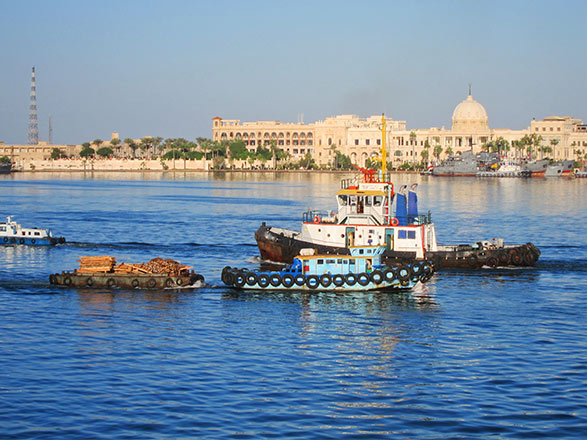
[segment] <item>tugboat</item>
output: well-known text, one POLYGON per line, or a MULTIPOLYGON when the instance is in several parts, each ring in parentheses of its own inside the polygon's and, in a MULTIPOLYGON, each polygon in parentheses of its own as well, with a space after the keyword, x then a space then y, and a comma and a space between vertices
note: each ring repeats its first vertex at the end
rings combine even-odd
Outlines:
POLYGON ((116 264, 116 258, 108 256, 99 257, 80 257, 80 269, 50 275, 49 280, 51 284, 61 286, 79 288, 102 288, 155 289, 189 287, 195 287, 197 282, 204 283, 204 277, 190 270, 191 266, 182 265, 171 259, 154 258, 145 264, 132 264, 124 263, 116 264))
POLYGON ((426 282, 433 276, 434 268, 430 261, 413 261, 408 264, 403 264, 392 267, 385 266, 381 261, 381 256, 385 250, 385 246, 354 246, 349 248, 350 255, 317 255, 314 249, 303 249, 300 255, 295 257, 292 264, 280 271, 267 272, 261 271, 249 271, 242 269, 235 269, 228 266, 223 269, 222 280, 226 285, 241 289, 288 291, 294 290, 309 291, 332 291, 336 292, 411 289, 419 282, 426 282))
POLYGON ((19 224, 13 221, 11 216, 8 216, 6 222, 0 223, 0 244, 7 245, 53 245, 65 243, 65 237, 53 237, 51 230, 47 229, 29 228, 24 228, 19 224))
MULTIPOLYGON (((341 188, 337 193, 338 213, 323 213, 311 210, 304 213, 301 232, 269 226, 264 222, 254 234, 262 259, 290 264, 303 248, 314 248, 321 254, 349 254, 352 246, 379 245, 385 246, 383 261, 389 265, 417 260, 432 260, 436 270, 449 267, 468 268, 519 266, 534 266, 541 252, 532 244, 505 245, 503 239, 479 241, 470 245, 437 245, 435 228, 430 213, 423 215, 418 214, 416 184, 409 188, 403 186, 396 193, 387 173, 384 160, 380 172, 360 168, 362 179, 346 179, 342 181, 341 188)), ((382 157, 385 157, 385 138, 382 144, 382 157)))

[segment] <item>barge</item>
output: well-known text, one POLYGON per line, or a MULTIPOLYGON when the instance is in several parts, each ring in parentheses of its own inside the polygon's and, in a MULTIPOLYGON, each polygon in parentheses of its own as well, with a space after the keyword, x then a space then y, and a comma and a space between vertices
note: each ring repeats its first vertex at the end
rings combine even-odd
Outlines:
POLYGON ((50 275, 49 280, 51 285, 79 288, 104 288, 111 289, 115 288, 136 289, 156 289, 190 287, 198 287, 198 283, 204 283, 204 277, 194 272, 191 266, 182 265, 173 260, 157 258, 151 260, 145 264, 131 264, 123 263, 117 264, 114 257, 105 256, 101 257, 80 257, 80 268, 50 275))

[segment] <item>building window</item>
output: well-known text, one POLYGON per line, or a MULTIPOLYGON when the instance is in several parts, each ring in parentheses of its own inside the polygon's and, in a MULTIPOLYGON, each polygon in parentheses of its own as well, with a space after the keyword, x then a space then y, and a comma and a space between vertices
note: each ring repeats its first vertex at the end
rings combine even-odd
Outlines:
POLYGON ((359 145, 359 139, 355 139, 355 144, 356 146, 359 145))
POLYGON ((370 140, 368 139, 366 139, 366 144, 367 146, 370 145, 370 140))
POLYGON ((381 145, 381 139, 377 139, 376 143, 378 144, 376 145, 381 145))

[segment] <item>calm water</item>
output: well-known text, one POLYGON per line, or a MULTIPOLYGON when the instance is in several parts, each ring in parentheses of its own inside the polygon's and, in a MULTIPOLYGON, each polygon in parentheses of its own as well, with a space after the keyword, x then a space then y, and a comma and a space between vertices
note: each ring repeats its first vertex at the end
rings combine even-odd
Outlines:
POLYGON ((340 175, 179 174, 22 174, 0 177, 0 216, 12 215, 25 226, 49 227, 68 238, 68 244, 48 249, 0 247, 0 437, 4 439, 319 438, 585 438, 587 427, 587 197, 587 180, 509 180, 445 179, 399 175, 396 183, 419 182, 421 208, 431 209, 441 243, 465 243, 501 236, 509 243, 533 241, 543 253, 536 269, 460 271, 445 271, 409 294, 242 294, 221 286, 220 271, 226 265, 255 268, 260 264, 253 234, 261 222, 299 229, 302 211, 309 207, 332 210, 340 175), (111 255, 124 262, 144 262, 155 257, 171 258, 193 266, 206 277, 207 287, 194 291, 123 291, 66 290, 49 286, 48 274, 76 267, 80 256, 111 255))

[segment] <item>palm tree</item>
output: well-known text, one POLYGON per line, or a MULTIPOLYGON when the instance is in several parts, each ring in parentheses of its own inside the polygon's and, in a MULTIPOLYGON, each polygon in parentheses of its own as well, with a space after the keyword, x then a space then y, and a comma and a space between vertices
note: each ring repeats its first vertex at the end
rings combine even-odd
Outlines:
POLYGON ((156 152, 161 144, 163 140, 163 138, 161 137, 155 137, 151 139, 152 143, 153 153, 154 157, 156 154, 156 152))
POLYGON ((439 144, 437 144, 434 149, 434 154, 438 161, 440 158, 441 153, 442 155, 443 150, 442 146, 439 144))
POLYGON ((132 138, 125 138, 123 142, 131 149, 133 153, 133 157, 136 158, 136 152, 137 146, 135 142, 132 138))
POLYGON ((91 143, 94 144, 98 149, 100 146, 103 142, 104 141, 100 139, 96 139, 91 143))
POLYGON ((120 139, 118 138, 114 138, 112 139, 111 139, 110 143, 114 150, 118 152, 118 157, 120 157, 120 147, 119 149, 120 139))
MULTIPOLYGON (((554 138, 550 140, 551 149, 550 147, 551 152, 555 150, 557 145, 558 145, 560 141, 556 138, 554 138)), ((556 155, 555 156, 556 158, 556 155)))
POLYGON ((416 161, 415 160, 415 151, 414 153, 416 141, 417 136, 415 132, 413 131, 411 131, 409 135, 410 141, 410 143, 412 147, 412 162, 416 161))

